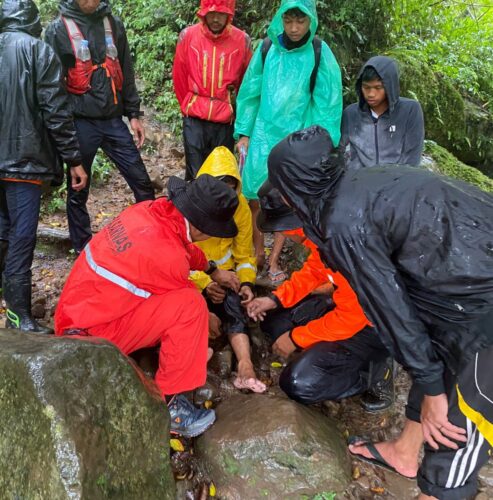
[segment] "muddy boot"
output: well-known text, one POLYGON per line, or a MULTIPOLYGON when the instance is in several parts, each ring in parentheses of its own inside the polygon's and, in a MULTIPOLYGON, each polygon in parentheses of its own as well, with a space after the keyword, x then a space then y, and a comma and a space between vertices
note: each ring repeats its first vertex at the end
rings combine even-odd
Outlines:
POLYGON ((394 401, 394 380, 393 373, 394 371, 392 358, 387 358, 383 361, 377 362, 371 362, 369 384, 369 388, 361 397, 361 405, 366 411, 372 413, 382 411, 390 407, 394 401))
POLYGON ((0 240, 0 298, 2 295, 2 279, 8 248, 8 244, 9 244, 7 240, 0 240))
POLYGON ((7 318, 6 323, 6 328, 11 328, 29 332, 45 334, 54 334, 53 330, 38 324, 31 314, 31 273, 11 276, 10 277, 3 275, 3 293, 7 308, 6 313, 7 318))

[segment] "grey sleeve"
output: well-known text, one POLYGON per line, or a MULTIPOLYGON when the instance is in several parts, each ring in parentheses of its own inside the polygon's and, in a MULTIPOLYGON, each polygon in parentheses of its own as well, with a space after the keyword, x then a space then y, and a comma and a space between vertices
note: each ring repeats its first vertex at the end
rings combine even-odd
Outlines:
POLYGON ((422 152, 423 154, 425 132, 424 127, 424 119, 421 105, 415 100, 410 107, 406 127, 406 134, 402 158, 402 163, 413 166, 419 166, 421 163, 422 152))

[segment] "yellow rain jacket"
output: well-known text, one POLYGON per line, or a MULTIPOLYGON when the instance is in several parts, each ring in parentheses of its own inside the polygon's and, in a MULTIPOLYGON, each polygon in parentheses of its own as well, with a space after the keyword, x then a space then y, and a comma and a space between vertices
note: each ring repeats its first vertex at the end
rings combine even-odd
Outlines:
MULTIPOLYGON (((197 173, 197 177, 204 174, 208 174, 217 177, 229 175, 238 180, 237 190, 239 201, 239 205, 234 216, 234 220, 238 228, 238 235, 234 238, 220 238, 214 237, 207 240, 195 243, 195 245, 202 249, 208 260, 214 260, 219 268, 227 270, 235 270, 241 283, 255 283, 257 269, 253 245, 252 215, 247 200, 242 193, 241 178, 235 157, 226 147, 222 146, 214 149, 197 173)), ((212 281, 207 274, 198 271, 191 273, 190 277, 200 291, 206 288, 212 281)))

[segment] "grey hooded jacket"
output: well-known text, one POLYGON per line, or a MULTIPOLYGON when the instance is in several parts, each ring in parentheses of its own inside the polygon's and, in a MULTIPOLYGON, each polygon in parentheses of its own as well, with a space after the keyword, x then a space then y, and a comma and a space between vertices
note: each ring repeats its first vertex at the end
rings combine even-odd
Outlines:
POLYGON ((379 165, 396 164, 419 166, 423 149, 424 137, 424 123, 422 110, 419 102, 411 99, 400 97, 399 75, 396 63, 393 59, 383 56, 377 56, 370 59, 361 70, 356 83, 356 88, 359 98, 359 103, 352 104, 344 110, 342 120, 342 128, 341 147, 345 154, 347 168, 358 169, 364 167, 371 167, 379 165), (373 67, 382 80, 389 103, 389 109, 377 119, 372 117, 371 111, 362 94, 362 73, 366 67, 373 67))

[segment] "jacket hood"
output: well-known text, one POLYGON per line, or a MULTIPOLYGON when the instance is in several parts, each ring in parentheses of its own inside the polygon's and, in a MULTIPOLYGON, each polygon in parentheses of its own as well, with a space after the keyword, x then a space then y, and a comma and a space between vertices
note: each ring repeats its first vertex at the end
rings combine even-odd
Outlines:
POLYGON ((214 177, 229 176, 234 177, 238 182, 236 190, 238 194, 241 193, 241 186, 242 188, 241 178, 236 159, 229 149, 223 146, 221 146, 214 149, 200 168, 196 176, 197 178, 204 174, 208 174, 214 177))
POLYGON ((307 40, 306 44, 302 47, 310 46, 316 33, 318 26, 318 18, 316 10, 316 4, 315 0, 282 0, 281 5, 275 15, 267 31, 268 36, 277 47, 282 50, 286 50, 280 43, 279 38, 284 31, 283 21, 282 17, 285 12, 291 9, 297 8, 304 12, 310 19, 310 36, 307 40))
POLYGON ((321 127, 317 126, 312 127, 293 133, 273 148, 268 160, 268 177, 273 186, 277 188, 283 196, 295 210, 306 228, 312 229, 314 234, 309 230, 306 235, 313 241, 320 239, 317 228, 320 228, 320 216, 322 207, 330 196, 344 172, 343 162, 339 154, 334 149, 329 133, 321 127))
POLYGON ((0 32, 12 32, 19 31, 27 33, 36 38, 40 37, 42 30, 39 13, 38 9, 33 0, 4 0, 2 6, 0 14, 0 32))
POLYGON ((234 16, 235 12, 235 0, 201 0, 199 12, 197 14, 199 18, 204 18, 208 13, 213 12, 218 12, 228 14, 230 17, 229 22, 231 22, 234 16))
POLYGON ((400 97, 400 92, 399 73, 397 64, 395 60, 389 57, 383 56, 377 56, 368 60, 361 69, 358 76, 356 84, 356 89, 359 99, 359 105, 361 109, 364 109, 367 105, 362 93, 362 75, 366 67, 372 67, 379 75, 384 85, 389 105, 390 112, 393 111, 400 97))
POLYGON ((81 11, 78 5, 77 0, 61 0, 59 8, 60 14, 63 16, 69 17, 76 20, 83 21, 88 19, 96 19, 104 17, 111 14, 111 9, 109 4, 109 0, 101 0, 100 4, 94 13, 90 14, 86 14, 81 11))

